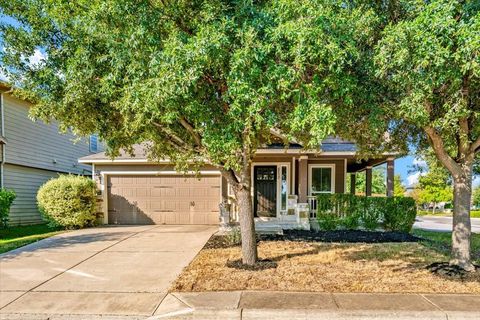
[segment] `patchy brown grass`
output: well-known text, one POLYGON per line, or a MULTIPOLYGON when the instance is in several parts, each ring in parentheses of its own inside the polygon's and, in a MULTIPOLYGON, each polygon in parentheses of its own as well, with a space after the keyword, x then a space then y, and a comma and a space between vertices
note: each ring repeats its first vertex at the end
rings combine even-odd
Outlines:
POLYGON ((336 292, 401 292, 434 293, 480 293, 480 272, 472 273, 462 279, 452 279, 430 273, 425 267, 431 263, 439 261, 449 261, 447 256, 420 243, 345 244, 341 243, 313 243, 282 241, 261 241, 258 248, 260 258, 272 260, 277 264, 277 268, 264 268, 256 271, 233 268, 231 262, 241 258, 241 252, 239 247, 215 249, 203 249, 184 271, 172 286, 171 291, 266 290, 336 292))

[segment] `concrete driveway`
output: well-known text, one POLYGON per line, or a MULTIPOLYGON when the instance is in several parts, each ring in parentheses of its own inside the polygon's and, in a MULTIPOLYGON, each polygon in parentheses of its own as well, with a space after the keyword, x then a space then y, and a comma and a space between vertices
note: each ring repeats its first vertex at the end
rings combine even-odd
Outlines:
MULTIPOLYGON (((416 220, 413 227, 419 229, 429 230, 434 231, 444 231, 442 232, 452 231, 452 217, 423 216, 417 216, 416 220)), ((476 233, 480 233, 480 218, 471 218, 472 232, 476 233)))
POLYGON ((213 226, 120 226, 88 229, 69 232, 52 237, 7 253, 0 256, 0 319, 5 319, 16 314, 113 315, 151 316, 164 297, 171 283, 196 255, 217 228, 213 226))

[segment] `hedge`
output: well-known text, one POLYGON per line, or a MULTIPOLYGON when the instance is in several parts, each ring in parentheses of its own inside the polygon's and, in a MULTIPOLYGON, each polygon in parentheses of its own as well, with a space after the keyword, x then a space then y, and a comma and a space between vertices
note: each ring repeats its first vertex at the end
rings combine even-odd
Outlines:
POLYGON ((47 220, 50 226, 67 228, 68 229, 79 228, 94 225, 96 217, 96 184, 91 179, 81 176, 67 175, 63 175, 48 181, 39 188, 37 195, 37 201, 39 209, 45 220, 47 220))
POLYGON ((1 190, 0 188, 0 225, 3 227, 7 227, 8 222, 9 218, 10 208, 12 204, 16 197, 16 195, 14 191, 8 190, 2 188, 1 190))
POLYGON ((361 227, 370 230, 381 228, 392 231, 397 231, 410 232, 416 217, 416 205, 414 200, 409 197, 372 197, 358 196, 350 194, 321 194, 317 196, 317 218, 322 229, 331 230, 339 228, 352 229, 357 229, 361 227))

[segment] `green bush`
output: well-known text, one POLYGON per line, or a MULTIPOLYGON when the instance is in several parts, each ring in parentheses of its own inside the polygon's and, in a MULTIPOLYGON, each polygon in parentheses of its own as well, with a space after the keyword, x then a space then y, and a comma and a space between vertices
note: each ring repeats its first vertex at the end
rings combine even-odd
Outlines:
POLYGON ((16 195, 14 191, 8 190, 2 188, 1 190, 0 188, 0 225, 3 227, 7 227, 8 222, 9 218, 10 208, 12 204, 16 197, 16 195))
POLYGON ((319 227, 323 230, 328 230, 326 231, 334 230, 337 228, 339 221, 335 215, 329 214, 318 214, 317 218, 319 223, 319 227))
POLYGON ((386 230, 410 232, 415 221, 416 213, 416 208, 415 199, 408 197, 396 197, 392 198, 386 198, 384 199, 391 199, 386 202, 383 225, 386 230))
POLYGON ((414 200, 409 197, 373 197, 357 196, 349 194, 322 194, 317 196, 317 218, 322 229, 331 230, 341 227, 347 229, 358 229, 360 226, 369 230, 374 230, 381 227, 386 230, 409 232, 413 225, 416 214, 416 208, 414 200))
POLYGON ((64 175, 50 180, 40 187, 37 194, 37 199, 39 210, 48 222, 50 226, 60 226, 69 229, 76 228, 80 228, 94 224, 96 216, 96 185, 91 179, 81 176, 64 175))

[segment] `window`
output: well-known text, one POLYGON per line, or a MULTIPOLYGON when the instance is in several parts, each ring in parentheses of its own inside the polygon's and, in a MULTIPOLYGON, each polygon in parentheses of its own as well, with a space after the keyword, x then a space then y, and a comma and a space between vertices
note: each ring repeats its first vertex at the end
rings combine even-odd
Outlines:
POLYGON ((98 136, 96 135, 90 135, 89 140, 90 153, 91 152, 98 152, 98 136))
POLYGON ((333 179, 334 173, 334 165, 312 165, 310 168, 309 180, 310 182, 310 194, 313 195, 321 193, 334 193, 334 183, 333 179))

